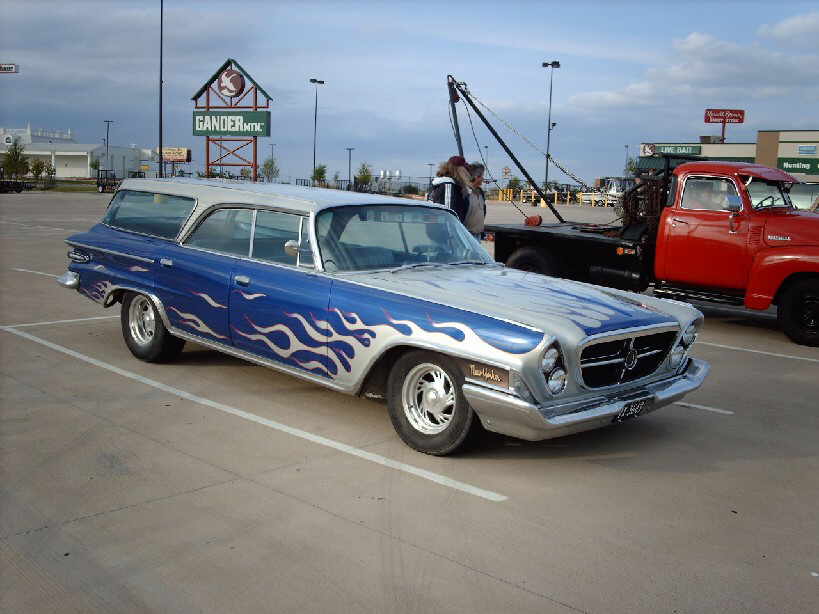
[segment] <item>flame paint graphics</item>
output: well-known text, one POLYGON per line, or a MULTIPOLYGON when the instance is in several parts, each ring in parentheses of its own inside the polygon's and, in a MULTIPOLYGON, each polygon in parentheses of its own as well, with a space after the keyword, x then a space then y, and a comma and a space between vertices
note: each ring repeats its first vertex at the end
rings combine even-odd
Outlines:
POLYGON ((226 339, 227 337, 219 334, 210 329, 200 318, 193 314, 183 312, 171 305, 168 309, 178 314, 181 319, 180 323, 194 329, 196 331, 205 333, 219 339, 226 339))
POLYGON ((146 268, 138 265, 134 265, 128 268, 128 270, 132 272, 149 272, 149 269, 146 268))
POLYGON ((250 301, 267 296, 263 293, 254 293, 252 294, 246 293, 240 290, 237 290, 238 294, 239 294, 245 299, 249 301, 250 301))
POLYGON ((509 353, 499 349, 480 338, 470 327, 458 322, 435 322, 428 316, 417 321, 393 318, 387 310, 381 310, 382 316, 378 322, 366 322, 357 314, 333 308, 322 318, 309 314, 282 312, 279 321, 264 327, 246 318, 251 330, 247 331, 232 327, 235 333, 247 339, 263 344, 268 352, 272 353, 284 362, 330 379, 335 379, 341 372, 352 373, 355 360, 378 354, 389 339, 397 335, 405 337, 428 338, 432 335, 439 344, 454 347, 465 343, 472 350, 497 356, 509 353))
POLYGON ((114 286, 110 281, 104 280, 94 283, 86 288, 80 287, 79 291, 95 302, 103 302, 111 290, 114 286))
POLYGON ((227 307, 219 303, 207 294, 202 292, 192 292, 192 294, 201 298, 212 307, 222 309, 226 309, 227 307))

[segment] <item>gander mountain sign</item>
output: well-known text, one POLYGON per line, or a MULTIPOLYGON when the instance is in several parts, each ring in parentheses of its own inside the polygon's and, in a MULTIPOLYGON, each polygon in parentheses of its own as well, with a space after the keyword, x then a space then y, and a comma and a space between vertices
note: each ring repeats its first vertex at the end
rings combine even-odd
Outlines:
POLYGON ((193 111, 193 136, 226 136, 265 137, 270 136, 270 111, 193 111))

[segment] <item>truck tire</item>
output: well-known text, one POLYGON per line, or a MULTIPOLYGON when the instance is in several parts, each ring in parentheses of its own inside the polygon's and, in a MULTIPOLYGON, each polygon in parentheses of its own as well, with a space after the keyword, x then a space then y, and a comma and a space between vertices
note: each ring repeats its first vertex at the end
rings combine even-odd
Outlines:
POLYGON ((517 250, 507 259, 506 264, 508 267, 544 275, 559 277, 562 273, 561 268, 557 263, 554 258, 544 251, 534 247, 522 247, 517 250))
POLYGON ((780 326, 787 336, 797 344, 815 347, 819 347, 819 279, 805 279, 791 284, 784 292, 779 302, 777 314, 780 326))

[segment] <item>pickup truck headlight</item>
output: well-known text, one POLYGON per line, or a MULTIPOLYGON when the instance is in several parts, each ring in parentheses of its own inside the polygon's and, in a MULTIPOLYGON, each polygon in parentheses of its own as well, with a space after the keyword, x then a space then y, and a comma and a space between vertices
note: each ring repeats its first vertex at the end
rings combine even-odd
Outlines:
POLYGON ((682 344, 687 348, 691 346, 696 340, 698 332, 696 325, 690 324, 686 329, 682 335, 681 340, 682 344))
POLYGON ((558 349, 554 347, 549 347, 546 351, 543 356, 541 366, 542 371, 546 374, 552 371, 555 366, 560 358, 560 353, 558 349))

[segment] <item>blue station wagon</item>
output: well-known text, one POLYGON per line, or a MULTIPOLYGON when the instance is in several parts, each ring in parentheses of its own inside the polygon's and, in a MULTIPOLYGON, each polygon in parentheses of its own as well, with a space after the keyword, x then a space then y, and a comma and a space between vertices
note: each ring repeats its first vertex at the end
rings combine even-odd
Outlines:
POLYGON ((134 356, 150 362, 175 359, 187 340, 348 393, 385 398, 393 425, 405 444, 425 453, 443 455, 456 451, 480 428, 528 440, 540 440, 600 427, 653 411, 701 386, 709 365, 688 355, 703 318, 691 305, 510 269, 495 262, 449 210, 428 202, 297 186, 182 179, 162 180, 125 179, 99 224, 68 239, 70 267, 58 282, 107 308, 120 303, 123 339, 134 356))

